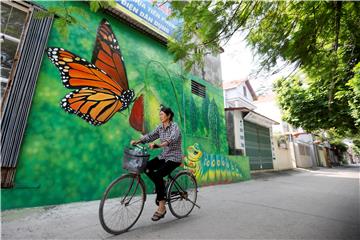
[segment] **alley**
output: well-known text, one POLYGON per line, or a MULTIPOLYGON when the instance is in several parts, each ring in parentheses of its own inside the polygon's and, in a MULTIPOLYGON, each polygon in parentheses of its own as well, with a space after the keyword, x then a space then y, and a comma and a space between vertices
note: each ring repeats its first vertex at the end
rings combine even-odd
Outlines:
POLYGON ((189 217, 180 220, 176 219, 168 213, 165 218, 156 223, 149 220, 154 210, 154 195, 149 195, 143 214, 137 224, 127 233, 117 236, 108 235, 101 227, 98 218, 98 201, 62 205, 53 207, 16 210, 2 212, 2 239, 359 239, 360 235, 359 196, 359 167, 353 166, 328 169, 322 168, 315 170, 299 169, 288 171, 255 174, 250 181, 232 184, 204 187, 200 189, 198 199, 201 209, 195 209, 189 217))

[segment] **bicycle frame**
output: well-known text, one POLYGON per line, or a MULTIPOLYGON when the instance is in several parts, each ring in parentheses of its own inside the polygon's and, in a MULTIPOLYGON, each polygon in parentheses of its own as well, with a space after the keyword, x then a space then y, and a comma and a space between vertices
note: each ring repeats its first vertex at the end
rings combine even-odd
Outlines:
MULTIPOLYGON (((136 173, 128 173, 126 174, 130 174, 136 177, 133 178, 133 179, 131 184, 129 188, 128 187, 128 192, 126 193, 124 197, 121 201, 121 203, 125 203, 126 207, 127 206, 134 196, 134 195, 136 192, 136 191, 139 186, 140 181, 143 181, 140 174, 136 173), (132 196, 127 200, 129 201, 125 202, 126 198, 127 198, 130 191, 131 190, 135 180, 136 178, 136 182, 135 191, 133 191, 132 196)), ((144 201, 146 201, 146 195, 145 193, 145 197, 144 201)), ((146 193, 146 188, 145 191, 146 193)), ((124 175, 126 175, 125 173, 124 175)), ((145 188, 145 185, 144 186, 145 188)))
MULTIPOLYGON (((175 179, 178 173, 179 174, 183 172, 188 172, 187 170, 183 170, 178 172, 174 177, 170 174, 167 176, 170 181, 167 181, 166 188, 166 190, 167 196, 170 189, 168 189, 172 181, 174 184, 177 190, 177 194, 179 194, 179 196, 175 198, 167 199, 166 200, 167 204, 169 201, 173 202, 181 198, 185 199, 193 204, 200 209, 200 206, 198 205, 194 202, 189 199, 186 195, 182 194, 183 193, 187 194, 187 191, 182 188, 175 179)), ((131 174, 136 177, 134 177, 132 182, 130 186, 121 203, 125 203, 127 206, 132 199, 133 198, 137 188, 139 185, 140 181, 143 181, 141 177, 141 174, 137 173, 128 173, 126 174, 131 174), (136 179, 136 188, 132 195, 128 200, 129 201, 125 202, 126 197, 127 198, 130 191, 131 190, 135 180, 136 179)), ((147 195, 146 193, 145 197, 144 201, 146 201, 147 195)), ((146 187, 144 184, 145 189, 145 193, 146 192, 146 187)), ((172 195, 170 192, 170 196, 172 195)))
MULTIPOLYGON (((187 196, 187 191, 182 188, 175 179, 177 175, 183 172, 190 172, 186 170, 182 170, 184 171, 179 171, 174 177, 169 174, 168 177, 171 180, 168 182, 169 186, 167 186, 167 195, 170 195, 171 197, 172 193, 172 192, 169 194, 170 189, 169 188, 171 182, 174 182, 174 186, 176 187, 177 191, 178 192, 174 193, 179 195, 179 197, 167 199, 167 202, 173 202, 179 199, 185 199, 193 204, 200 209, 200 206, 198 205, 194 202, 190 200, 187 196), (183 196, 184 194, 185 192, 185 196, 183 196)), ((198 191, 197 189, 196 191, 198 191)))
MULTIPOLYGON (((120 234, 129 230, 138 220, 142 213, 147 196, 145 185, 140 173, 136 172, 131 172, 124 174, 111 182, 105 191, 100 202, 99 213, 100 222, 105 231, 112 234, 120 234), (115 197, 118 193, 116 192, 117 186, 120 191, 121 196, 115 197), (129 217, 129 221, 124 221, 124 215, 127 220, 129 217), (116 220, 116 224, 112 224, 113 220, 116 220), (110 201, 112 197, 116 201, 110 201), (114 192, 114 197, 110 194, 114 192), (134 214, 129 215, 129 211, 134 214), (129 206, 136 206, 134 208, 129 206)), ((177 218, 182 218, 187 216, 195 206, 201 208, 196 204, 197 188, 196 180, 194 177, 189 171, 183 170, 173 175, 168 175, 166 186, 166 203, 168 204, 170 212, 177 218), (193 190, 187 191, 188 186, 187 181, 177 181, 177 179, 184 179, 178 174, 186 175, 186 178, 192 178, 188 181, 196 183, 194 185, 195 197, 193 202, 190 198, 189 200, 189 192, 193 193, 193 190), (173 202, 183 201, 193 204, 188 209, 184 208, 188 211, 183 214, 174 207, 173 202), (173 194, 169 192, 173 190, 173 194), (182 186, 183 182, 186 185, 182 186)))

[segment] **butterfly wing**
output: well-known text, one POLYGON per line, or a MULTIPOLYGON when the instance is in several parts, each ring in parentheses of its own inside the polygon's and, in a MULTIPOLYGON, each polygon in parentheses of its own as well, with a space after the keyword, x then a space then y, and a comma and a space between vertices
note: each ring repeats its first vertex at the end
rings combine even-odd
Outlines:
POLYGON ((74 89, 76 90, 70 93, 62 100, 61 105, 66 111, 77 115, 94 125, 100 125, 108 121, 117 111, 121 111, 127 108, 131 102, 134 96, 134 92, 131 90, 125 90, 116 82, 111 79, 106 72, 97 68, 94 64, 90 63, 74 54, 61 48, 48 48, 47 53, 50 59, 58 69, 61 74, 63 85, 68 88, 74 89))
POLYGON ((61 74, 62 80, 65 87, 70 88, 78 89, 86 87, 104 88, 111 91, 116 94, 120 96, 123 90, 119 84, 115 81, 105 72, 96 67, 94 64, 90 63, 69 51, 65 50, 61 48, 48 48, 47 51, 48 56, 53 63, 59 70, 61 74))
POLYGON ((64 97, 61 102, 61 107, 65 109, 68 112, 79 116, 90 123, 97 126, 107 122, 116 112, 124 109, 124 106, 121 100, 109 90, 103 89, 93 88, 95 89, 87 88, 77 89, 64 97))
POLYGON ((97 68, 101 69, 107 73, 110 77, 120 85, 122 89, 129 89, 128 81, 125 67, 118 42, 113 32, 109 23, 104 19, 103 19, 99 26, 96 39, 94 51, 93 52, 92 63, 94 63, 97 68))

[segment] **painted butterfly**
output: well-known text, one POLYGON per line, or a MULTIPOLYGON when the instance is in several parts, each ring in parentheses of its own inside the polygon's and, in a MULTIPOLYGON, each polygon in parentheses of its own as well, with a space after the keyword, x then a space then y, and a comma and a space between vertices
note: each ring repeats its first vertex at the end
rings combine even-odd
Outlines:
POLYGON ((128 108, 134 97, 134 91, 129 89, 125 66, 118 43, 109 23, 104 18, 98 27, 96 40, 91 63, 80 57, 62 48, 52 47, 47 48, 47 55, 60 72, 63 84, 66 88, 75 89, 64 97, 60 104, 63 109, 70 113, 75 114, 92 124, 96 126, 106 123, 116 112, 122 111, 128 108))

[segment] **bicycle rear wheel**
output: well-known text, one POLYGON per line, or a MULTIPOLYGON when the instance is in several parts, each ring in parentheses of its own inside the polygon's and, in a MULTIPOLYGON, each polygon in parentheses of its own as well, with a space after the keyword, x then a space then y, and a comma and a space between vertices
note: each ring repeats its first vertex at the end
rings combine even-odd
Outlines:
POLYGON ((102 226, 108 233, 115 234, 120 234, 129 230, 137 221, 142 213, 146 197, 144 184, 140 177, 134 174, 126 174, 113 181, 107 188, 100 202, 99 213, 100 222, 102 226))
POLYGON ((197 198, 197 183, 195 178, 190 172, 186 171, 182 171, 177 174, 171 182, 168 189, 167 195, 167 199, 170 211, 174 216, 178 218, 182 218, 188 216, 194 208, 197 198))

